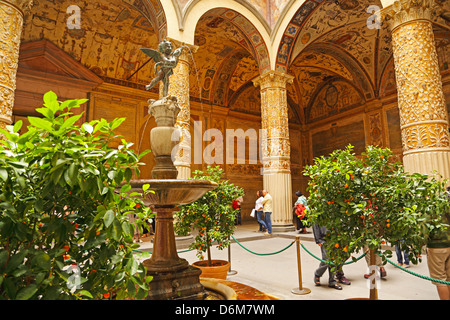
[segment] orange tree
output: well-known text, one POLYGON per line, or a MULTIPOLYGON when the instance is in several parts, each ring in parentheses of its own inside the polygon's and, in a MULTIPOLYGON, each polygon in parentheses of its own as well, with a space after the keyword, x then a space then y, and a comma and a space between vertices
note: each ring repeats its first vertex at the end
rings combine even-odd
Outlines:
POLYGON ((44 107, 36 109, 43 117, 28 117, 30 124, 26 133, 18 135, 23 122, 18 122, 7 130, 1 131, 5 138, 0 144, 0 299, 101 299, 105 298, 144 297, 148 291, 146 272, 133 253, 133 242, 134 226, 129 223, 127 213, 133 213, 144 219, 149 216, 149 210, 138 200, 125 197, 130 188, 129 182, 133 174, 139 174, 139 158, 124 140, 116 149, 110 147, 112 141, 117 139, 113 131, 125 119, 117 119, 111 122, 96 120, 77 126, 76 122, 82 117, 72 113, 72 109, 80 106, 87 100, 71 100, 60 103, 53 91, 44 95, 44 107))
POLYGON ((235 227, 236 211, 232 207, 233 200, 240 196, 244 195, 243 189, 232 184, 227 180, 222 179, 223 171, 219 166, 215 167, 208 166, 206 172, 198 170, 194 171, 194 175, 192 179, 213 181, 219 184, 217 188, 208 192, 202 197, 191 204, 180 206, 180 210, 175 215, 177 221, 175 225, 175 232, 180 235, 187 235, 194 229, 198 231, 194 241, 189 248, 197 250, 197 257, 202 260, 204 259, 204 253, 207 252, 208 267, 211 265, 211 253, 210 249, 214 242, 217 242, 218 249, 221 250, 228 247, 230 243, 230 237, 234 232, 235 227))
POLYGON ((308 223, 324 226, 329 230, 324 247, 328 252, 331 262, 338 266, 343 264, 351 254, 368 247, 372 255, 379 254, 384 259, 393 256, 390 250, 381 251, 381 245, 387 242, 392 244, 401 243, 402 249, 410 254, 410 259, 414 264, 418 261, 422 247, 426 244, 430 231, 445 230, 448 226, 442 223, 442 218, 449 206, 445 190, 444 183, 426 175, 405 173, 402 165, 392 161, 392 155, 389 149, 383 149, 370 146, 366 148, 366 152, 358 157, 352 153, 353 147, 349 146, 344 150, 335 151, 327 157, 316 158, 313 165, 305 167, 304 174, 311 178, 308 188, 310 194, 308 202, 309 208, 308 223))

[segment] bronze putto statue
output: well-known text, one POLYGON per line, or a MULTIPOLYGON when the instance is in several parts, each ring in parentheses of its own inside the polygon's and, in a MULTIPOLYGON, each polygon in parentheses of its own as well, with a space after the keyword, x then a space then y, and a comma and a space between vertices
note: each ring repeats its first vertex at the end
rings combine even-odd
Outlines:
POLYGON ((152 58, 155 63, 155 71, 156 77, 146 87, 147 90, 149 90, 155 86, 159 81, 163 81, 163 97, 168 96, 169 80, 169 76, 173 74, 173 70, 176 66, 178 62, 179 57, 182 52, 183 48, 188 46, 183 45, 179 48, 173 51, 173 47, 171 42, 165 39, 159 44, 158 49, 159 51, 149 48, 141 48, 141 51, 148 56, 152 58))

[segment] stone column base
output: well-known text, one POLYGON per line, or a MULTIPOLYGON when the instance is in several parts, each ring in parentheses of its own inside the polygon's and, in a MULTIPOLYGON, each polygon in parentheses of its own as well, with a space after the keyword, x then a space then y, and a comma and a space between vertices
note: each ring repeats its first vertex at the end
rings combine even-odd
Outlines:
POLYGON ((280 232, 294 231, 295 229, 292 219, 293 215, 292 213, 293 201, 292 197, 291 174, 288 172, 278 172, 274 173, 264 173, 264 189, 272 196, 273 204, 273 211, 271 216, 272 226, 273 233, 280 232))
POLYGON ((445 150, 427 150, 411 153, 405 154, 403 159, 405 170, 405 172, 426 174, 429 175, 434 173, 434 171, 442 175, 443 179, 449 179, 448 186, 450 182, 450 151, 447 147, 445 150))

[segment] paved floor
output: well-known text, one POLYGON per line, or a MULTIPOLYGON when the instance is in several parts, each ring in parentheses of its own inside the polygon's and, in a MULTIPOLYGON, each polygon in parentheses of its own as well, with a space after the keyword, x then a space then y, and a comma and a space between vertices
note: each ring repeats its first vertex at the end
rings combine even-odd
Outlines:
MULTIPOLYGON (((234 236, 240 244, 234 242, 231 246, 231 269, 238 273, 228 276, 228 280, 243 283, 284 300, 340 300, 352 298, 368 298, 369 294, 368 281, 362 277, 367 270, 367 265, 364 258, 355 263, 344 266, 344 273, 351 282, 349 286, 343 286, 343 290, 339 291, 327 287, 327 272, 322 278, 322 286, 315 286, 313 282, 313 274, 320 262, 301 247, 302 287, 311 289, 311 293, 304 295, 298 295, 291 293, 292 289, 299 288, 299 283, 297 257, 297 249, 295 243, 283 252, 272 255, 259 255, 252 253, 241 247, 243 246, 249 250, 259 254, 276 252, 286 247, 293 242, 298 234, 294 232, 280 233, 270 237, 254 231, 258 229, 257 223, 246 223, 237 227, 234 236)), ((438 300, 437 290, 433 284, 429 281, 408 273, 388 263, 385 267, 387 271, 387 277, 380 280, 378 294, 380 300, 438 300)), ((320 257, 320 249, 315 243, 312 233, 300 235, 301 243, 313 254, 320 257)), ((429 276, 426 260, 426 255, 422 255, 422 263, 410 266, 409 270, 420 275, 429 276)), ((212 251, 213 259, 219 259, 228 260, 228 250, 219 251, 214 247, 212 251)), ((187 259, 191 264, 198 260, 195 255, 196 251, 179 252, 180 257, 187 259)), ((147 238, 141 245, 141 250, 151 251, 152 244, 147 238)), ((183 251, 184 244, 180 244, 179 251, 183 251)), ((396 262, 395 254, 391 261, 396 262)))

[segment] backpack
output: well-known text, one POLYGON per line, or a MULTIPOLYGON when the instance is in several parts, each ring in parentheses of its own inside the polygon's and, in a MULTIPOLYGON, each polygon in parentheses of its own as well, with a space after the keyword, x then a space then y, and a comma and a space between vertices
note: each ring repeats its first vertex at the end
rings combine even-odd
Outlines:
POLYGON ((298 203, 295 208, 295 213, 299 219, 303 219, 305 216, 305 209, 306 209, 304 205, 300 203, 298 203))

